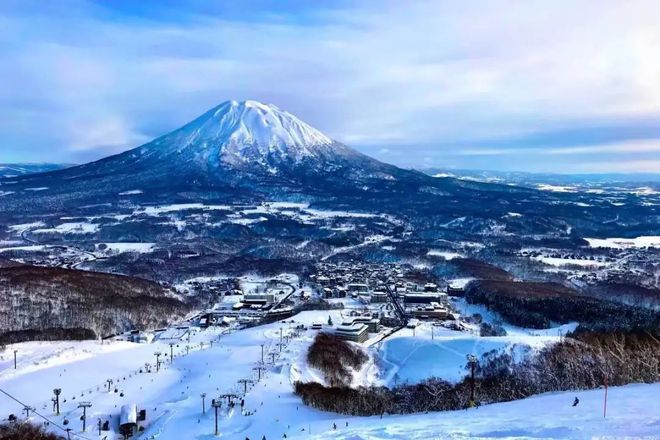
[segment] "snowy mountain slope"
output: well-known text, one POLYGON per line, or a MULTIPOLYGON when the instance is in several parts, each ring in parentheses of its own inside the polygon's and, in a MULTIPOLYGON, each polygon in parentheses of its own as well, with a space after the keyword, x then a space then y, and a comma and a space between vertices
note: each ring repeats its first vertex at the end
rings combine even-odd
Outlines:
POLYGON ((334 154, 341 155, 347 153, 347 149, 291 114, 271 104, 264 104, 251 100, 239 102, 233 100, 224 102, 179 129, 133 151, 130 156, 138 161, 160 159, 174 156, 184 162, 195 162, 217 167, 225 166, 245 170, 264 169, 275 174, 279 165, 293 166, 304 160, 322 160, 334 154))
POLYGON ((292 438, 301 438, 349 440, 378 440, 481 439, 590 439, 599 438, 622 439, 660 439, 660 418, 657 411, 657 394, 660 390, 660 384, 631 385, 609 389, 607 418, 603 417, 604 390, 564 392, 540 395, 521 400, 484 406, 477 409, 414 415, 361 418, 351 418, 348 426, 341 426, 337 431, 319 423, 310 425, 314 433, 311 437, 302 432, 292 438), (572 401, 577 396, 580 401, 579 406, 571 407, 572 401))
MULTIPOLYGON (((242 394, 243 386, 237 381, 248 378, 256 381, 262 343, 268 353, 277 351, 281 327, 286 336, 292 330, 278 322, 234 331, 217 328, 191 332, 189 342, 186 333, 179 334, 180 339, 158 339, 152 344, 136 344, 107 341, 103 343, 94 341, 14 344, 0 357, 0 387, 60 423, 69 419, 72 438, 92 437, 89 427, 98 419, 111 420, 115 429, 120 406, 132 402, 148 410, 143 437, 161 440, 204 439, 213 437, 214 415, 209 407, 211 399, 228 392, 242 394), (159 372, 140 372, 148 361, 153 367, 155 351, 169 353, 169 342, 174 342, 174 362, 170 363, 166 356, 159 372), (78 402, 83 398, 93 403, 88 412, 88 433, 82 435, 78 402), (62 415, 53 416, 50 390, 56 387, 63 388, 62 415), (18 349, 18 368, 14 371, 12 351, 18 349), (202 413, 201 393, 206 393, 206 413, 202 413), (105 386, 108 377, 114 380, 113 389, 107 390, 105 386)), ((609 389, 608 418, 602 416, 603 390, 577 391, 540 395, 517 401, 482 406, 478 409, 402 416, 355 417, 319 411, 304 405, 292 391, 292 384, 298 377, 295 373, 316 332, 309 330, 290 340, 274 363, 267 363, 259 381, 249 386, 244 398, 245 409, 253 415, 243 415, 238 405, 230 410, 225 403, 219 411, 220 439, 279 439, 283 438, 348 439, 425 439, 514 438, 585 439, 602 436, 657 439, 660 435, 660 416, 657 411, 657 400, 660 384, 632 385, 609 389), (570 406, 576 396, 581 400, 577 407, 570 406)), ((331 316, 336 322, 341 319, 338 311, 307 311, 295 316, 295 322, 307 325, 331 316)), ((0 396, 0 409, 6 414, 21 414, 21 406, 5 396, 0 396)), ((32 416, 33 423, 42 421, 32 416)))
MULTIPOLYGON (((264 158, 271 156, 284 160, 300 161, 304 157, 314 156, 317 148, 332 145, 334 141, 289 113, 281 110, 272 104, 264 104, 254 101, 237 102, 232 100, 223 103, 182 128, 178 134, 188 137, 176 148, 180 151, 190 145, 202 146, 211 149, 211 153, 220 156, 222 161, 231 164, 242 165, 252 158, 264 158)), ((156 144, 152 149, 158 149, 160 145, 156 144)))

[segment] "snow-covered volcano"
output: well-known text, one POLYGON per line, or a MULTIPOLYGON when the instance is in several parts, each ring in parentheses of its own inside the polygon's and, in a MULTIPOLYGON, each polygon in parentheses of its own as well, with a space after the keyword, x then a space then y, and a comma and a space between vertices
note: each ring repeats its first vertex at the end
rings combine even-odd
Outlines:
POLYGON ((324 134, 287 112, 271 104, 265 104, 251 100, 239 102, 233 100, 224 102, 177 130, 141 148, 141 154, 169 155, 175 153, 182 159, 203 159, 213 161, 218 160, 226 164, 242 167, 249 164, 274 165, 281 161, 297 163, 306 158, 311 158, 328 153, 329 149, 335 142, 324 134))
POLYGON ((266 171, 274 175, 284 169, 291 169, 303 164, 321 166, 320 162, 333 161, 333 156, 358 155, 354 151, 338 143, 293 115, 271 104, 265 104, 251 100, 239 102, 233 100, 224 102, 182 127, 132 151, 131 156, 137 160, 175 157, 179 163, 191 162, 215 168, 229 167, 246 171, 266 171))
POLYGON ((403 169, 378 161, 336 141, 287 112, 275 106, 252 101, 225 101, 187 124, 150 142, 119 154, 68 169, 14 179, 4 191, 12 191, 3 201, 13 200, 22 209, 25 204, 18 196, 22 188, 49 188, 31 197, 31 202, 46 205, 68 206, 83 200, 96 203, 100 200, 111 199, 119 193, 140 189, 143 198, 153 195, 161 198, 178 197, 182 194, 206 194, 216 199, 278 199, 282 197, 308 200, 317 198, 334 199, 365 208, 367 203, 382 209, 383 200, 392 207, 418 202, 426 206, 438 195, 458 194, 466 198, 465 186, 479 186, 446 179, 441 181, 416 171, 403 169))
POLYGON ((150 142, 119 154, 86 164, 47 174, 39 174, 18 180, 11 185, 50 188, 38 196, 62 199, 55 193, 65 193, 66 199, 84 197, 96 198, 131 189, 151 190, 159 194, 209 190, 226 195, 268 194, 272 196, 295 193, 304 194, 327 194, 352 192, 354 188, 375 188, 386 191, 391 183, 399 180, 434 181, 430 177, 380 162, 336 141, 289 113, 271 104, 265 104, 250 100, 239 102, 231 100, 221 103, 185 125, 150 142))

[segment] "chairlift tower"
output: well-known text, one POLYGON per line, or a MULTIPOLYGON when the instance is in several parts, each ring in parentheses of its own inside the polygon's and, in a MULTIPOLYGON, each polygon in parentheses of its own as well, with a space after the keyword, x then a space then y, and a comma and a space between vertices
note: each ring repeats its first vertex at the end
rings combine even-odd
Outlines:
POLYGON ((469 407, 473 407, 476 406, 475 399, 475 371, 478 361, 476 356, 472 354, 467 356, 471 371, 471 387, 469 407))
POLYGON ((83 426, 82 431, 85 432, 86 428, 86 409, 92 406, 93 405, 89 402, 79 402, 78 407, 83 409, 83 414, 82 418, 83 426))
POLYGON ((246 395, 247 391, 247 385, 249 384, 253 384, 254 382, 254 380, 250 379, 241 379, 237 382, 240 383, 242 383, 244 386, 244 393, 242 394, 246 395))
POLYGON ((231 406, 232 402, 232 399, 236 398, 240 397, 239 396, 233 393, 228 393, 218 396, 221 398, 227 398, 227 402, 228 406, 231 406))
POLYGON ((153 354, 156 356, 156 364, 157 372, 159 372, 160 362, 160 356, 163 354, 159 351, 158 351, 153 354))
POLYGON ((258 377, 257 381, 261 381, 262 371, 264 371, 267 369, 263 363, 262 363, 260 365, 259 363, 256 367, 252 368, 258 372, 258 377))
POLYGON ((54 400, 55 402, 56 415, 60 415, 59 397, 61 393, 61 388, 56 388, 52 390, 55 396, 54 400))
POLYGON ((217 399, 213 399, 211 404, 214 409, 215 415, 215 434, 213 435, 217 436, 219 434, 218 425, 218 411, 221 407, 221 403, 219 398, 217 399))

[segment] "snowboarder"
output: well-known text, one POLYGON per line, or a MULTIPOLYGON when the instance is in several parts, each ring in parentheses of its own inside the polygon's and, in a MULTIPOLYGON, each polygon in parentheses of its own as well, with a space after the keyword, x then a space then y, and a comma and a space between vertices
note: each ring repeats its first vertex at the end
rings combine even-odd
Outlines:
POLYGON ((333 430, 336 430, 337 428, 337 427, 336 423, 333 423, 333 430))
POLYGON ((574 407, 578 405, 579 404, 579 400, 577 396, 575 398, 572 406, 574 407))

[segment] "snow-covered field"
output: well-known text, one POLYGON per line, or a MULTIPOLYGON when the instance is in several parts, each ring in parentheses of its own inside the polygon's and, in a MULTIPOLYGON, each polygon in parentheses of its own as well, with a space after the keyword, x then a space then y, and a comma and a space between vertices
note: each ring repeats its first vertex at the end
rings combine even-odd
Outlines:
POLYGON ((99 230, 99 226, 100 225, 86 222, 66 222, 52 228, 47 228, 37 229, 30 231, 36 234, 91 234, 96 232, 99 230))
POLYGON ((431 377, 436 377, 457 383, 467 374, 465 369, 467 356, 471 354, 479 357, 490 351, 507 352, 520 359, 531 350, 536 350, 559 340, 557 332, 553 335, 541 335, 522 332, 513 332, 509 335, 500 337, 480 337, 470 333, 456 331, 424 324, 416 328, 413 337, 413 329, 404 328, 389 338, 382 344, 379 354, 383 361, 383 375, 381 379, 383 385, 390 386, 405 383, 415 384, 431 377))
POLYGON ((596 268, 606 266, 608 263, 602 261, 598 261, 586 259, 573 259, 569 258, 551 257, 540 256, 532 258, 535 260, 551 266, 559 267, 566 266, 578 266, 588 268, 596 268))
MULTIPOLYGON (((305 364, 305 353, 316 332, 311 329, 294 338, 279 352, 280 333, 291 336, 294 325, 326 322, 329 314, 336 323, 341 321, 340 311, 304 312, 293 317, 294 323, 277 323, 231 332, 219 328, 189 332, 184 329, 166 335, 177 339, 160 339, 150 345, 124 342, 39 342, 15 344, 7 347, 0 360, 0 388, 58 424, 68 420, 72 438, 81 438, 80 400, 89 401, 87 438, 97 438, 95 427, 98 419, 115 421, 122 404, 134 403, 148 411, 145 431, 137 438, 152 439, 213 439, 214 421, 210 400, 226 393, 243 394, 241 379, 257 380, 262 343, 267 362, 260 381, 248 385, 242 414, 238 397, 236 407, 228 408, 224 399, 219 415, 220 439, 282 439, 285 433, 287 438, 342 439, 549 438, 563 439, 629 435, 635 438, 658 438, 660 434, 660 412, 656 411, 660 385, 633 385, 610 390, 608 418, 602 418, 602 391, 568 392, 533 397, 522 401, 485 406, 474 410, 442 413, 361 418, 321 412, 304 406, 291 390, 294 380, 320 380, 321 374, 305 364), (62 388, 60 417, 53 415, 51 399, 52 388, 62 388), (155 373, 155 351, 160 351, 163 368, 155 373), (173 342, 175 357, 172 364, 165 354, 170 352, 169 342, 173 342), (13 369, 13 350, 18 350, 18 369, 13 369), (206 393, 206 413, 202 414, 202 393, 206 393), (570 407, 576 394, 582 402, 576 407, 570 407), (152 373, 142 372, 146 362, 152 365, 152 373), (270 353, 276 353, 275 363, 270 363, 270 353), (106 379, 114 380, 108 391, 106 379)), ((479 346, 469 334, 440 330, 433 342, 420 327, 421 344, 408 360, 409 367, 423 372, 425 358, 438 355, 439 368, 458 377, 459 354, 487 349, 501 343, 488 338, 479 346), (417 352, 421 363, 412 362, 417 352)), ((386 355, 403 355, 411 341, 409 328, 382 345, 386 355), (395 354, 399 343, 404 349, 395 354)), ((1 394, 0 412, 21 415, 22 406, 1 394)), ((366 384, 376 380, 371 362, 356 377, 356 381, 366 384)), ((514 333, 505 343, 524 338, 527 343, 534 335, 521 336, 514 333)), ((546 335, 535 335, 539 338, 552 338, 546 335)), ((32 421, 41 422, 33 414, 32 421)))
POLYGON ((585 238, 590 247, 599 248, 613 248, 617 249, 651 247, 660 247, 660 236, 642 236, 634 238, 608 238, 604 239, 590 238, 585 238))
POLYGON ((112 254, 125 253, 147 253, 152 252, 156 244, 154 243, 121 242, 123 243, 100 243, 96 245, 96 249, 105 252, 112 254))
POLYGON ((437 256, 445 259, 446 260, 451 260, 455 258, 461 258, 465 256, 461 254, 456 252, 439 250, 429 250, 427 254, 429 256, 437 256))

